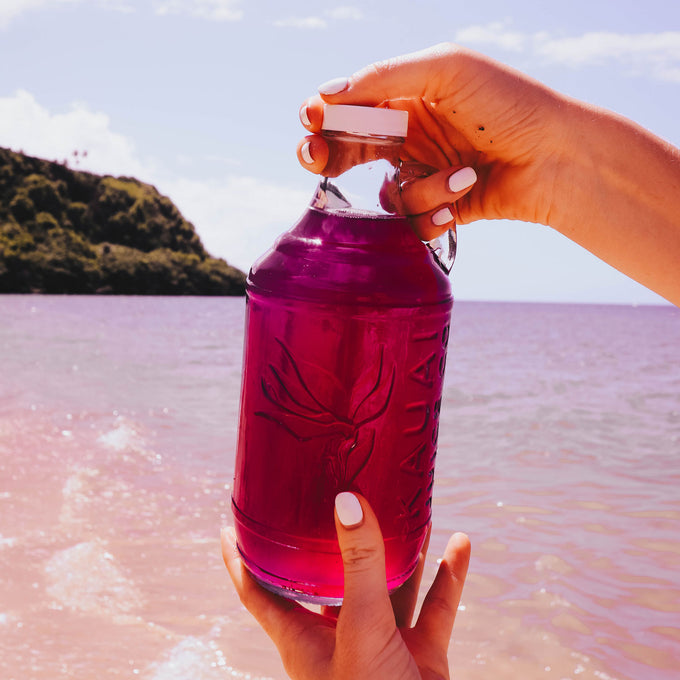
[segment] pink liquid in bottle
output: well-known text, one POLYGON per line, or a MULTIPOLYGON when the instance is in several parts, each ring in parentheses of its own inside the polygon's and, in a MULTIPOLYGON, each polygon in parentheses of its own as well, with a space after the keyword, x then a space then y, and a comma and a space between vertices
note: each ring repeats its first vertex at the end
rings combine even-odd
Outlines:
POLYGON ((343 568, 332 517, 336 493, 355 490, 365 496, 378 516, 385 541, 388 588, 396 588, 413 572, 429 525, 442 388, 452 302, 449 281, 404 218, 392 216, 365 217, 310 207, 299 221, 253 267, 248 278, 246 336, 238 445, 232 503, 239 549, 247 568, 264 586, 287 597, 317 603, 340 604, 343 593, 343 568))

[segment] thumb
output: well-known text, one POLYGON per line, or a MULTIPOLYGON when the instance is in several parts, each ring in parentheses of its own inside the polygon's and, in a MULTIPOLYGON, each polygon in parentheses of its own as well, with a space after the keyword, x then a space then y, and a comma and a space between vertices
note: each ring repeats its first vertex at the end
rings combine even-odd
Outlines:
POLYGON ((449 71, 447 79, 451 77, 450 69, 458 50, 457 46, 449 44, 441 44, 416 52, 372 64, 355 73, 349 78, 336 78, 320 85, 318 90, 323 99, 329 103, 374 106, 390 100, 417 97, 436 100, 437 96, 430 96, 440 83, 442 74, 449 71))
POLYGON ((350 631, 352 636, 366 634, 382 634, 391 635, 396 626, 386 583, 384 543, 377 519, 366 500, 361 496, 348 492, 342 492, 336 497, 335 506, 336 529, 344 566, 344 597, 338 620, 338 634, 342 636, 343 630, 350 631))

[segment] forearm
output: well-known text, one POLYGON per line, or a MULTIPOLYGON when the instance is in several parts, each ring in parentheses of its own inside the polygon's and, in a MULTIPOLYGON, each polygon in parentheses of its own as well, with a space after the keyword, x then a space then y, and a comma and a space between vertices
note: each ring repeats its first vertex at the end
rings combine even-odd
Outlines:
POLYGON ((612 266, 680 306, 680 151, 634 123, 612 113, 576 102, 570 102, 573 113, 568 146, 563 153, 549 221, 550 225, 612 266))

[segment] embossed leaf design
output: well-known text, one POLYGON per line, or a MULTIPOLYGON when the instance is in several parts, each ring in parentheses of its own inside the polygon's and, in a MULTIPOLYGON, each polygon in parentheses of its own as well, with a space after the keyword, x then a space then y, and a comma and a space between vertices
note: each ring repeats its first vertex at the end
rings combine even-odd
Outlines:
POLYGON ((389 403, 394 385, 396 370, 393 365, 389 375, 385 375, 384 358, 384 350, 381 351, 376 370, 377 374, 373 380, 370 367, 359 379, 357 385, 369 384, 368 392, 361 399, 351 415, 351 421, 358 427, 373 421, 384 413, 389 403))
POLYGON ((264 417, 280 425, 300 441, 337 435, 346 436, 350 434, 352 429, 348 422, 323 404, 313 393, 308 386, 297 363, 288 349, 281 341, 276 339, 291 370, 286 373, 285 378, 281 370, 271 362, 268 366, 261 380, 261 385, 264 396, 277 407, 276 413, 258 412, 257 415, 264 417))
POLYGON ((321 402, 311 391, 302 375, 300 368, 289 350, 279 339, 275 340, 280 346, 286 361, 290 364, 292 370, 288 372, 285 382, 279 369, 272 362, 268 366, 268 381, 271 394, 276 396, 276 402, 283 406, 294 409, 298 412, 313 415, 330 414, 330 409, 321 402))
POLYGON ((344 461, 344 474, 343 479, 346 484, 351 484, 365 467, 372 455, 375 444, 376 432, 374 428, 360 428, 350 446, 346 451, 340 451, 344 461))
POLYGON ((325 438, 324 457, 326 472, 340 486, 351 484, 365 467, 375 449, 376 429, 365 426, 381 416, 387 409, 394 387, 396 371, 394 365, 389 372, 384 367, 384 349, 381 348, 378 362, 362 373, 351 388, 348 400, 338 399, 337 403, 350 403, 349 413, 340 413, 325 405, 314 393, 295 359, 284 343, 277 339, 283 353, 287 371, 270 363, 261 381, 262 390, 266 399, 276 407, 273 411, 257 411, 257 415, 277 424, 301 442, 325 438))

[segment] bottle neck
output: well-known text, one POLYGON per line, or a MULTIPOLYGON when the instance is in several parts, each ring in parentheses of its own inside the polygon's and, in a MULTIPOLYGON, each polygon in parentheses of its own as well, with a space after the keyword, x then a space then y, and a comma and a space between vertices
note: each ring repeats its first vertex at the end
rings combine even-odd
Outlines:
MULTIPOLYGON (((405 214, 401 202, 400 186, 404 183, 433 174, 438 169, 416 162, 401 163, 400 154, 404 138, 394 136, 364 135, 335 131, 325 130, 321 132, 329 147, 329 161, 309 207, 325 213, 362 218, 383 219, 405 214)), ((449 274, 456 255, 455 227, 443 236, 427 244, 435 261, 445 273, 449 274)))
POLYGON ((314 208, 329 212, 337 212, 359 216, 385 216, 394 215, 397 211, 389 196, 396 195, 400 148, 404 141, 401 137, 362 136, 340 132, 323 131, 323 135, 329 146, 329 163, 319 184, 311 204, 314 208))

